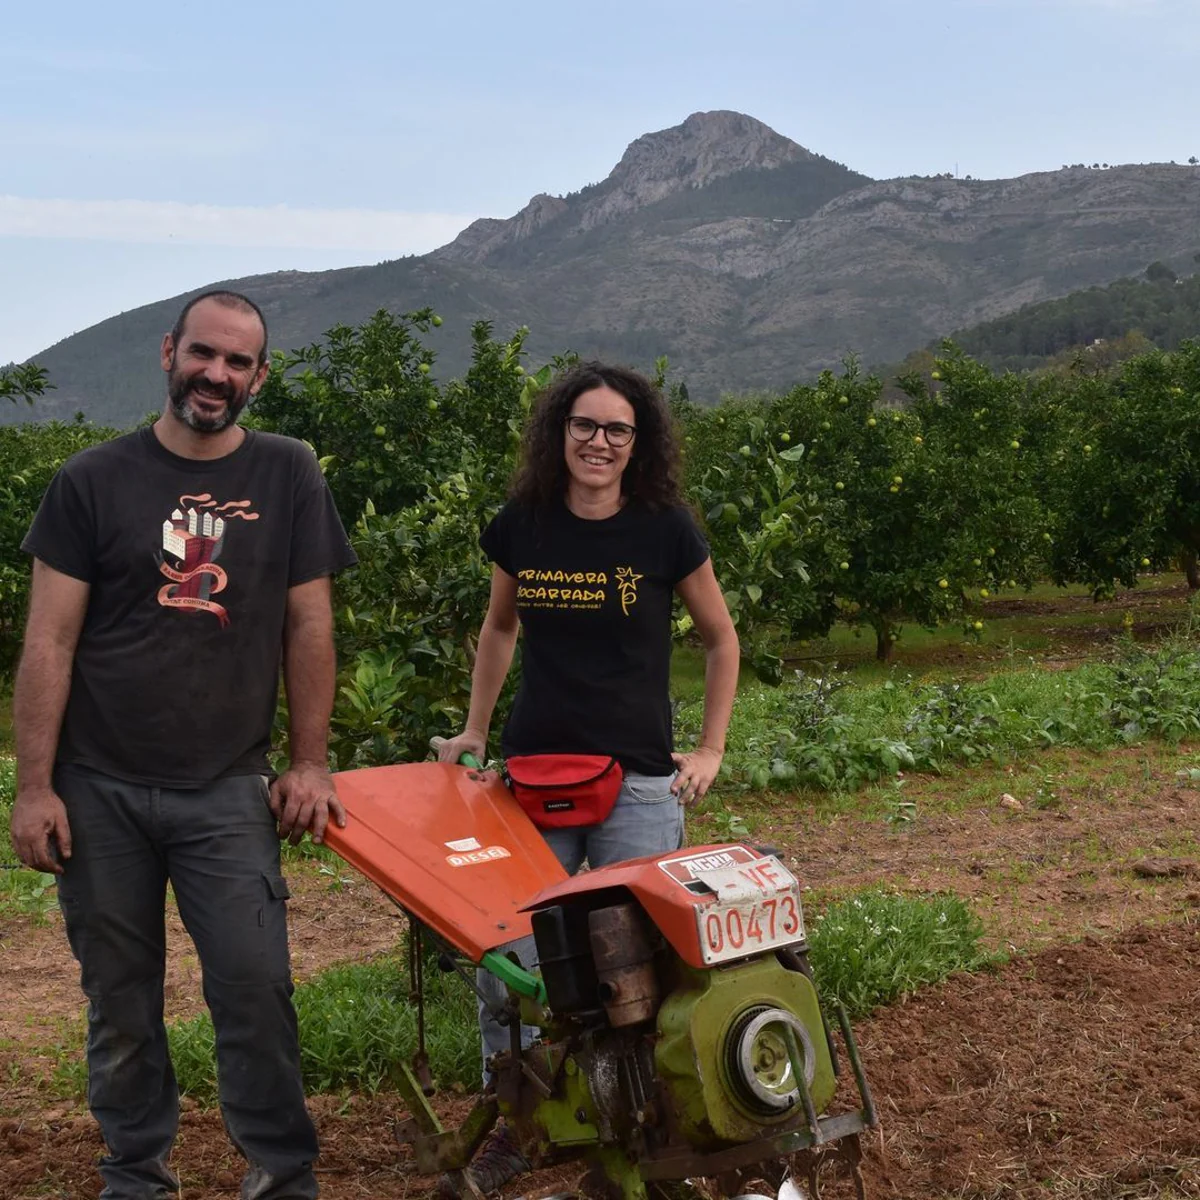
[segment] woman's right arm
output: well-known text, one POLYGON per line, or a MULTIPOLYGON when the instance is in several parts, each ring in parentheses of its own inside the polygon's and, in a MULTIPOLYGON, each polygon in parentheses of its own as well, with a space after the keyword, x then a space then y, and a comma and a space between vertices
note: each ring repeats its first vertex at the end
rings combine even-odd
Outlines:
POLYGON ((462 734, 442 742, 438 748, 438 761, 456 763, 463 753, 473 754, 481 763, 487 760, 486 747, 493 712, 512 661, 519 625, 516 603, 517 595, 517 580, 497 566, 493 566, 489 603, 478 640, 467 723, 462 734))

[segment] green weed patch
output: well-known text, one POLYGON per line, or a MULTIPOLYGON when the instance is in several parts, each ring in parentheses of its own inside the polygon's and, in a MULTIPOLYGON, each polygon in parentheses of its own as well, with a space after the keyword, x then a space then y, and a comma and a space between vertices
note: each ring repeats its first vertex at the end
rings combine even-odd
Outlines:
MULTIPOLYGON (((730 782, 753 791, 809 788, 846 791, 908 771, 941 773, 986 762, 1001 763, 1059 746, 1100 750, 1154 739, 1175 742, 1200 734, 1200 647, 1179 637, 1150 650, 1128 642, 1109 662, 1089 662, 1072 671, 1048 671, 1034 667, 1000 672, 978 682, 929 684, 902 677, 871 685, 850 682, 846 674, 796 675, 782 686, 747 692, 737 697, 725 767, 730 782)), ((698 705, 685 705, 679 716, 682 737, 698 720, 698 705)))
POLYGON ((956 972, 976 970, 995 959, 978 946, 983 926, 964 901, 952 895, 914 897, 872 891, 834 904, 810 926, 810 961, 825 1003, 839 999, 852 1017, 859 1017, 956 972))
MULTIPOLYGON (((310 1093, 333 1092, 345 1089, 371 1093, 393 1086, 398 1064, 411 1058, 417 1043, 417 1009, 409 1002, 407 968, 395 959, 332 968, 297 987, 294 998, 299 1023, 305 1084, 310 1093)), ((426 976, 426 1038, 433 1074, 440 1086, 476 1085, 481 1069, 474 997, 458 977, 433 974, 426 976)), ((216 1100, 214 1037, 210 1018, 205 1014, 187 1021, 173 1023, 168 1030, 169 1045, 181 1091, 206 1104, 216 1100)))

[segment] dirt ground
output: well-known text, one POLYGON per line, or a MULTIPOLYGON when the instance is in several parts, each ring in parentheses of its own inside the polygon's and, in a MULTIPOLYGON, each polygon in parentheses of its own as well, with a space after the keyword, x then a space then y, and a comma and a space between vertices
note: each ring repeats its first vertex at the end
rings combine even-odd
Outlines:
MULTIPOLYGON (((1066 752, 1006 775, 983 774, 979 796, 940 804, 944 782, 910 778, 904 795, 917 803, 917 819, 898 827, 876 818, 776 806, 757 824, 756 840, 776 844, 813 893, 809 911, 843 891, 873 883, 915 891, 950 890, 967 898, 983 917, 991 946, 1010 950, 1010 962, 995 971, 952 979, 857 1024, 858 1038, 884 1123, 867 1148, 867 1188, 879 1200, 1200 1196, 1200 801, 1200 793, 1175 777, 1178 760, 1130 749, 1096 758, 1066 752), (1017 806, 1001 802, 1001 782, 1017 806), (1057 780, 1049 797, 1042 781, 1057 780)), ((41 924, 22 918, 0 927, 0 1200, 95 1197, 101 1144, 90 1119, 77 1105, 46 1100, 53 1042, 72 1036, 82 1015, 76 977, 56 916, 41 924)), ((306 864, 291 871, 293 948, 298 976, 391 949, 401 931, 396 908, 352 874, 306 864)), ((326 1200, 394 1199, 425 1196, 430 1182, 413 1175, 393 1136, 395 1097, 325 1096, 313 1100, 324 1145, 320 1171, 326 1200)), ((189 1200, 236 1197, 239 1168, 215 1112, 186 1110, 175 1160, 189 1200)), ((173 923, 168 1005, 175 1016, 196 1012, 200 1003, 196 960, 180 928, 173 923)), ((562 1178, 523 1180, 521 1191, 532 1196, 563 1185, 562 1178)), ((692 840, 715 840, 700 823, 692 840)))

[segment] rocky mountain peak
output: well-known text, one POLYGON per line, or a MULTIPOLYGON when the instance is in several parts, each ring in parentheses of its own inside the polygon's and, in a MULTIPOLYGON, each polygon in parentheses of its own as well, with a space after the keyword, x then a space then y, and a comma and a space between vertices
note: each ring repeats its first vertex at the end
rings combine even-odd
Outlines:
POLYGON ((486 219, 475 222, 453 242, 434 253, 437 257, 460 262, 481 262, 499 248, 526 240, 547 225, 561 220, 563 233, 581 233, 685 190, 700 187, 747 168, 772 168, 817 158, 814 154, 754 118, 732 111, 695 112, 679 125, 642 136, 632 142, 606 180, 568 199, 537 195, 518 214, 507 220, 486 219))
POLYGON ((631 194, 645 195, 647 204, 680 187, 703 186, 718 178, 748 168, 771 168, 816 157, 811 152, 752 117, 732 111, 695 112, 678 126, 645 135, 632 142, 607 180, 631 194))

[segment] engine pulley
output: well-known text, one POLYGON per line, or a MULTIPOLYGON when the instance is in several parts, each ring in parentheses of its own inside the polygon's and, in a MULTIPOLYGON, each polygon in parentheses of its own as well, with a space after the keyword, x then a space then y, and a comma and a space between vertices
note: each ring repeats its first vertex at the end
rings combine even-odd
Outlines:
POLYGON ((815 1074, 816 1058, 810 1034, 798 1016, 781 1008, 759 1006, 747 1010, 737 1021, 726 1044, 728 1076, 743 1102, 765 1114, 778 1113, 795 1105, 799 1099, 799 1091, 789 1050, 786 1030, 791 1030, 802 1055, 806 1083, 811 1085, 815 1074))

